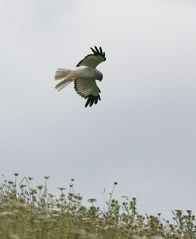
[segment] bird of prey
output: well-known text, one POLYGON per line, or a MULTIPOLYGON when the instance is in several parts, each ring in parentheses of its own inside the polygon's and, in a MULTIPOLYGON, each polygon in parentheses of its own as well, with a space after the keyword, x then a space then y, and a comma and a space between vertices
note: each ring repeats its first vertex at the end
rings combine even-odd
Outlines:
POLYGON ((101 92, 96 83, 96 79, 97 80, 101 81, 103 79, 103 75, 100 71, 96 69, 97 65, 98 65, 106 60, 105 53, 100 46, 98 49, 96 46, 92 49, 91 47, 92 53, 86 56, 77 64, 75 69, 71 70, 72 69, 63 69, 59 68, 56 72, 55 76, 55 80, 61 80, 56 86, 57 91, 59 91, 72 82, 74 82, 74 88, 79 95, 84 98, 87 99, 85 106, 85 107, 90 106, 90 108, 93 104, 97 104, 98 101, 101 100, 100 96, 100 92, 101 92))

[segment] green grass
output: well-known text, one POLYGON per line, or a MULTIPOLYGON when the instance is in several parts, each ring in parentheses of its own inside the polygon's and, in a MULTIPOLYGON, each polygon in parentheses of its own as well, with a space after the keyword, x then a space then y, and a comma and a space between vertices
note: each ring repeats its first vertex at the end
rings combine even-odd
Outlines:
POLYGON ((14 181, 3 180, 0 184, 0 239, 92 239, 151 239, 161 239, 165 238, 170 239, 189 239, 196 238, 196 232, 195 217, 190 210, 183 212, 180 210, 174 210, 172 224, 167 220, 162 219, 160 214, 154 216, 150 215, 140 215, 138 212, 135 198, 129 199, 124 196, 122 203, 113 198, 113 193, 117 183, 115 182, 112 189, 104 210, 96 206, 96 199, 92 198, 88 199, 90 207, 82 206, 82 196, 74 192, 73 179, 71 181, 68 190, 59 187, 59 197, 48 192, 47 184, 48 176, 44 177, 45 183, 32 188, 32 178, 28 177, 19 180, 18 174, 14 174, 14 181))

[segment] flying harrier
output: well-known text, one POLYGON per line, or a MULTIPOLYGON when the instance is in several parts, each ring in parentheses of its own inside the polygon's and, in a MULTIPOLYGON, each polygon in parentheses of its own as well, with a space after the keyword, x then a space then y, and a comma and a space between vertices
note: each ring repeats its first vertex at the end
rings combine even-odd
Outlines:
POLYGON ((101 100, 100 96, 100 92, 101 92, 96 83, 96 79, 97 80, 101 81, 103 79, 103 75, 100 71, 96 69, 97 65, 106 60, 105 53, 106 52, 103 52, 101 47, 99 47, 99 50, 95 45, 94 50, 92 47, 91 49, 93 53, 86 56, 76 65, 77 68, 73 70, 67 69, 61 69, 61 68, 57 70, 55 76, 55 80, 62 80, 57 84, 55 88, 59 91, 72 82, 74 82, 74 88, 79 95, 84 98, 87 99, 85 106, 86 108, 89 104, 90 108, 93 104, 97 104, 98 101, 101 100))

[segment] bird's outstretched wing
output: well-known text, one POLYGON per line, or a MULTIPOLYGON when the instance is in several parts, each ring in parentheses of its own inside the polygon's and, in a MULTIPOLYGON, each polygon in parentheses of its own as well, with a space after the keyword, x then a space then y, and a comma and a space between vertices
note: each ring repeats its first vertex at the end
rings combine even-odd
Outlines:
POLYGON ((94 50, 92 47, 91 49, 93 53, 94 54, 90 54, 84 57, 77 65, 77 67, 80 66, 88 66, 94 68, 99 64, 104 61, 106 60, 105 53, 106 52, 103 52, 101 47, 99 47, 99 49, 95 46, 94 50))
POLYGON ((86 99, 87 99, 85 106, 86 108, 89 104, 90 108, 93 104, 97 104, 98 101, 101 100, 99 93, 100 93, 100 90, 97 85, 94 79, 91 80, 82 78, 83 79, 78 79, 74 81, 74 87, 77 93, 82 97, 86 99))

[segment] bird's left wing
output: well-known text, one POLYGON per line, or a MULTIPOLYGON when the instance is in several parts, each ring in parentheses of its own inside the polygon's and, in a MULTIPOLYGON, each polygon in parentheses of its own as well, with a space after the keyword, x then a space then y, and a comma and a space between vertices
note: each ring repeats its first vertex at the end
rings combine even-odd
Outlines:
POLYGON ((99 93, 100 93, 100 90, 97 85, 95 81, 95 79, 90 79, 92 80, 81 78, 83 79, 78 79, 74 81, 74 87, 77 93, 82 97, 86 99, 87 99, 85 106, 86 108, 89 104, 90 108, 93 104, 97 104, 98 100, 101 100, 99 93))
POLYGON ((94 50, 92 47, 91 49, 93 53, 94 54, 90 54, 84 57, 77 65, 77 67, 80 66, 86 66, 94 68, 99 64, 104 61, 106 60, 105 53, 106 52, 103 52, 101 47, 99 47, 99 49, 95 46, 94 50))

